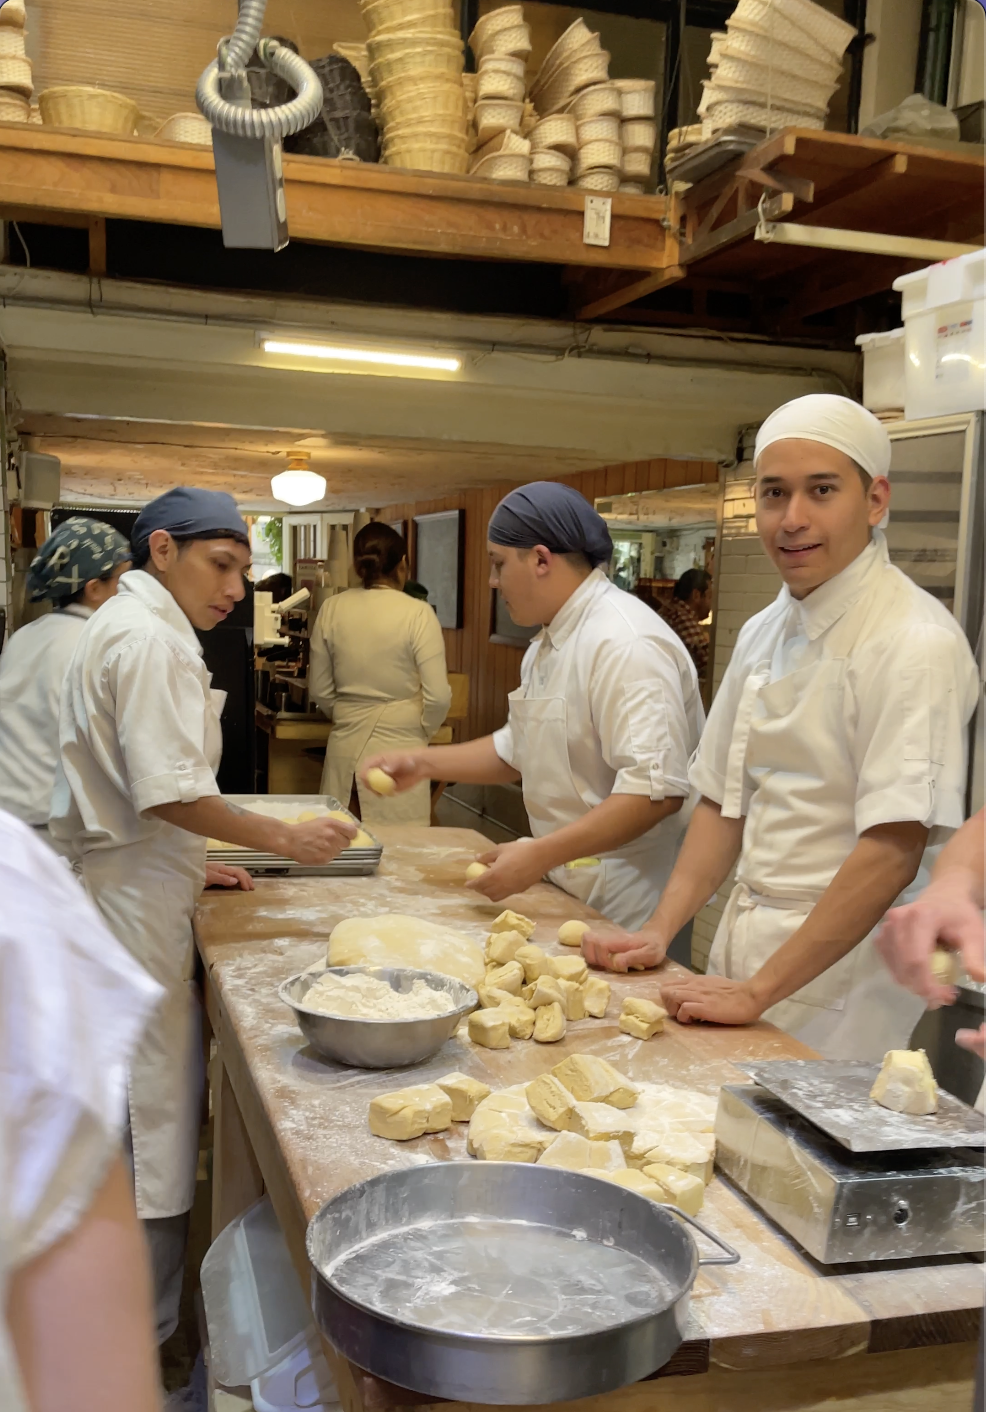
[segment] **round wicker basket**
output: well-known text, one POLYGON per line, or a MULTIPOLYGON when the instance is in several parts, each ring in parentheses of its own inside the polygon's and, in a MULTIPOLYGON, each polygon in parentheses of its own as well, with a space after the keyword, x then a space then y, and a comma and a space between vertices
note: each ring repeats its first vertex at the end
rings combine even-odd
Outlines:
POLYGON ((798 74, 810 81, 819 83, 838 82, 842 69, 842 59, 834 58, 825 51, 806 52, 731 23, 727 37, 728 45, 720 46, 720 57, 740 58, 753 63, 770 64, 790 75, 798 74), (723 46, 728 48, 728 55, 722 55, 723 46))
POLYGON ((523 76, 519 76, 496 69, 491 69, 483 65, 478 75, 477 100, 500 99, 523 103, 526 92, 526 84, 523 76))
POLYGON ((821 32, 813 33, 818 15, 823 16, 821 30, 828 34, 827 20, 841 26, 844 22, 813 4, 806 7, 807 12, 815 11, 808 24, 804 24, 804 12, 794 11, 798 18, 793 17, 789 4, 796 4, 798 0, 738 0, 738 4, 726 24, 731 33, 734 25, 760 34, 766 38, 799 50, 815 58, 840 59, 848 41, 831 43, 821 38, 821 32))
POLYGON ((534 88, 547 81, 552 73, 588 42, 599 37, 594 35, 580 16, 567 28, 546 55, 534 84, 534 88))
POLYGON ((32 63, 25 57, 11 57, 9 58, 0 58, 0 88, 9 90, 30 98, 33 92, 32 63))
POLYGON ((25 123, 29 121, 31 106, 28 99, 19 93, 7 91, 0 91, 0 122, 18 122, 25 123))
POLYGON ((580 148, 591 142, 600 141, 621 142, 621 123, 619 118, 611 116, 601 116, 577 123, 577 132, 578 144, 580 148))
POLYGON ((622 175, 625 179, 639 181, 647 179, 650 175, 653 151, 628 151, 623 154, 621 166, 622 175))
POLYGON ((558 169, 544 168, 536 170, 532 167, 530 175, 530 184, 548 187, 567 187, 569 183, 569 174, 558 169))
POLYGON ((620 193, 641 195, 645 195, 645 187, 643 183, 628 181, 621 181, 618 188, 620 193))
POLYGON ((442 146, 459 147, 466 150, 467 140, 465 126, 461 119, 442 120, 436 116, 386 125, 383 147, 387 152, 393 148, 432 142, 442 146))
POLYGON ((22 29, 7 26, 0 28, 0 58, 25 58, 25 35, 22 29))
POLYGON ((711 33, 711 45, 707 60, 708 65, 712 68, 719 62, 723 45, 729 37, 727 32, 720 31, 711 33))
POLYGON ((613 83, 603 83, 594 85, 579 92, 576 97, 566 104, 565 111, 572 114, 576 122, 581 122, 602 116, 621 116, 621 104, 619 89, 613 83))
POLYGON ((497 181, 509 181, 526 183, 529 178, 531 160, 529 156, 516 153, 501 152, 482 159, 471 168, 470 175, 482 179, 497 181))
POLYGON ((137 104, 124 95, 106 90, 83 86, 60 86, 43 91, 38 99, 43 122, 47 125, 131 136, 136 130, 140 115, 137 104))
POLYGON ((378 89, 383 90, 396 79, 407 78, 420 81, 444 74, 460 77, 463 67, 463 56, 460 40, 456 46, 441 46, 430 42, 395 50, 384 56, 372 58, 370 67, 371 79, 378 89))
POLYGON ((519 131, 523 110, 523 102, 509 102, 500 100, 478 101, 475 110, 475 121, 478 145, 481 145, 500 132, 507 130, 519 131))
POLYGON ((448 0, 360 0, 360 8, 371 36, 378 34, 382 27, 400 27, 404 29, 437 29, 452 24, 452 10, 448 0))
POLYGON ((531 152, 531 171, 554 171, 564 173, 567 179, 571 171, 572 159, 564 152, 552 149, 531 152))
POLYGON ((627 118, 655 118, 655 82, 647 80, 616 80, 616 86, 619 92, 622 117, 627 118))
POLYGON ((528 56, 532 47, 530 25, 522 24, 512 27, 498 30, 490 34, 481 44, 478 52, 473 49, 480 64, 485 57, 502 56, 528 56))
POLYGON ((381 103, 381 114, 385 123, 398 122, 424 117, 464 119, 465 111, 465 95, 461 86, 457 82, 421 83, 405 92, 386 94, 381 103))
POLYGON ((571 114, 556 114, 541 120, 531 132, 532 151, 539 152, 555 149, 574 157, 578 144, 576 124, 571 114))
POLYGON ((597 169, 611 169, 617 172, 620 168, 623 154, 621 144, 617 141, 597 140, 579 147, 576 162, 576 172, 580 176, 589 171, 597 169))
POLYGON ((707 124, 709 137, 722 129, 736 125, 750 126, 766 132, 775 132, 787 127, 791 127, 809 130, 822 130, 825 124, 825 116, 773 107, 769 109, 762 103, 728 100, 722 99, 711 104, 706 120, 703 124, 703 135, 707 124))
POLYGON ((524 23, 524 13, 522 4, 502 6, 480 17, 469 37, 469 44, 475 55, 478 43, 481 47, 492 34, 504 29, 509 29, 524 23))
POLYGON ((594 191, 617 191, 620 184, 620 175, 617 171, 606 169, 593 169, 578 177, 576 184, 579 189, 594 191))
POLYGON ((640 119, 631 119, 623 122, 621 126, 621 141, 625 152, 644 152, 651 155, 655 147, 657 135, 657 127, 655 121, 640 119))
POLYGON ((211 146, 212 127, 203 116, 196 112, 187 112, 172 115, 159 127, 154 135, 158 139, 166 140, 189 144, 211 146))
POLYGON ((725 55, 716 69, 715 82, 717 87, 742 89, 767 96, 793 107, 825 111, 836 87, 836 81, 815 83, 797 74, 789 74, 777 63, 764 64, 725 55))
POLYGON ((420 143, 404 143, 389 150, 384 160, 386 165, 414 170, 463 175, 467 172, 468 156, 464 148, 427 141, 420 143))
POLYGON ((536 98, 537 109, 544 116, 560 111, 573 96, 584 88, 607 81, 610 56, 606 50, 581 56, 563 66, 536 98))
POLYGON ((23 29, 26 22, 26 15, 25 0, 6 0, 0 8, 0 26, 19 29, 23 29))

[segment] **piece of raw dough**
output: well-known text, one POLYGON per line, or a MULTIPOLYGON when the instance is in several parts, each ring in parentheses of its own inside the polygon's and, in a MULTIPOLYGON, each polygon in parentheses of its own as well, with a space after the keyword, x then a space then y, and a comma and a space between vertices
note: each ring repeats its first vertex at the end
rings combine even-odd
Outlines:
POLYGON ((519 996, 524 983, 524 973, 522 965, 514 960, 505 964, 489 968, 486 975, 485 984, 488 989, 494 988, 519 996))
POLYGON ((567 1131, 561 1133, 538 1160, 541 1164, 570 1170, 605 1171, 623 1170, 626 1165, 622 1149, 617 1142, 593 1142, 577 1134, 567 1131))
POLYGON ((471 881, 480 878, 488 869, 488 865, 475 861, 468 865, 465 876, 467 881, 471 881))
POLYGON ((661 1204, 669 1204, 665 1190, 641 1171, 631 1168, 622 1170, 593 1172, 593 1175, 641 1195, 661 1204))
POLYGON ((492 1094, 481 1102, 470 1122, 467 1138, 467 1150, 470 1155, 486 1160, 535 1162, 556 1138, 556 1134, 542 1126, 531 1111, 526 1098, 526 1085, 521 1084, 492 1094))
POLYGON ((451 1098, 436 1084, 425 1084, 410 1087, 375 1097, 369 1105, 369 1124, 371 1131, 377 1136, 394 1140, 405 1141, 430 1133, 443 1131, 451 1127, 453 1106, 451 1098))
POLYGON ((618 1109, 631 1109, 637 1102, 639 1089, 606 1060, 593 1055, 577 1054, 568 1057, 553 1067, 551 1072, 579 1102, 606 1103, 618 1109))
POLYGON ((328 966, 364 965, 424 969, 453 977, 474 988, 485 979, 485 968, 482 951, 475 941, 440 924, 409 915, 388 913, 369 917, 351 917, 337 924, 329 938, 327 961, 328 966))
POLYGON ((503 990, 482 984, 477 987, 477 993, 481 1008, 488 1009, 496 1008, 508 1000, 517 1000, 518 998, 503 990))
POLYGON ((509 1024, 508 1019, 502 1007, 491 1009, 481 1009, 473 1012, 468 1019, 468 1028, 469 1038, 475 1043, 487 1048, 507 1048, 510 1044, 509 1024))
POLYGON ((930 961, 930 967, 934 980, 939 984, 945 986, 956 986, 962 974, 962 964, 959 953, 943 947, 936 947, 932 954, 930 961))
POLYGON ((523 965, 526 983, 531 984, 542 975, 549 974, 549 962, 551 958, 538 946, 532 943, 527 943, 516 951, 512 959, 523 965))
POLYGON ((654 1181, 667 1193, 666 1200, 689 1215, 696 1216, 703 1206, 705 1187, 701 1179, 665 1163, 656 1163, 647 1165, 643 1170, 643 1175, 654 1181))
POLYGON ((546 1126, 561 1132, 569 1130, 575 1098, 551 1072, 544 1073, 527 1085, 526 1094, 528 1102, 533 1112, 546 1126))
POLYGON ((663 1031, 668 1012, 654 1002, 643 998, 627 997, 623 1002, 619 1023, 620 1030, 639 1039, 646 1040, 663 1031))
POLYGON ((488 963, 503 965, 517 959, 517 952, 527 946, 523 934, 515 931, 506 932, 495 932, 490 934, 485 947, 485 956, 488 963))
POLYGON ((679 1170, 699 1180, 706 1186, 712 1180, 714 1169, 714 1137, 710 1148, 700 1141, 701 1135, 682 1132, 670 1132, 661 1138, 660 1142, 641 1157, 637 1157, 631 1148, 630 1163, 646 1170, 649 1165, 660 1163, 679 1170))
POLYGON ((373 793, 382 796, 390 796, 395 794, 397 786, 393 777, 378 767, 373 767, 366 773, 366 782, 373 793))
POLYGON ((611 984, 600 977, 590 975, 583 986, 585 1007, 588 1015, 597 1018, 603 1018, 606 1013, 611 995, 611 984))
POLYGON ((562 1006, 562 994, 558 981, 551 976, 541 975, 535 982, 523 988, 523 997, 528 1004, 535 1008, 556 1003, 562 1006))
POLYGON ((489 1096, 491 1091, 489 1086, 460 1072, 453 1072, 436 1081, 437 1086, 449 1097, 452 1105, 452 1121, 463 1122, 470 1120, 482 1100, 489 1096))
POLYGON ((562 924, 558 930, 558 939, 561 944, 573 947, 580 947, 585 934, 590 928, 589 923, 578 920, 571 920, 562 924))
POLYGON ((574 981, 559 979, 557 984, 562 994, 561 1004, 567 1021, 574 1021, 584 1019, 586 1014, 583 989, 574 981))
POLYGON ((929 1115, 937 1112, 938 1102, 935 1078, 924 1049, 915 1051, 893 1050, 887 1052, 870 1094, 871 1099, 889 1110, 915 1116, 929 1115))
POLYGON ((509 1034, 514 1039, 530 1040, 533 1035, 537 1012, 517 997, 509 995, 501 1003, 500 1008, 507 1018, 509 1034))
POLYGON ((555 1003, 540 1006, 537 1010, 533 1036, 534 1040, 541 1043, 551 1043, 559 1041, 564 1037, 566 1030, 566 1023, 561 1003, 555 1003))
POLYGON ((569 1129, 593 1141, 618 1141, 626 1153, 632 1146, 635 1131, 622 1112, 608 1104, 576 1101, 573 1106, 569 1129))
POLYGON ((494 920, 490 928, 491 932, 509 931, 513 930, 521 932, 526 939, 532 935, 537 924, 532 920, 511 910, 507 909, 494 920))
POLYGON ((571 981, 581 985, 588 979, 588 966, 581 956, 564 955, 550 957, 550 974, 556 978, 571 981))

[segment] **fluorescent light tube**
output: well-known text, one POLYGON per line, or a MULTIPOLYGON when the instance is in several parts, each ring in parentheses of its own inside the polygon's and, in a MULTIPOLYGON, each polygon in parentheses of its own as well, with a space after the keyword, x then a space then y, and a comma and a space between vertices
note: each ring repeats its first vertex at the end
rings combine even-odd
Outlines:
POLYGON ((325 345, 264 338, 261 343, 263 351, 267 353, 335 361, 452 372, 458 371, 461 367, 461 360, 454 358, 325 345))

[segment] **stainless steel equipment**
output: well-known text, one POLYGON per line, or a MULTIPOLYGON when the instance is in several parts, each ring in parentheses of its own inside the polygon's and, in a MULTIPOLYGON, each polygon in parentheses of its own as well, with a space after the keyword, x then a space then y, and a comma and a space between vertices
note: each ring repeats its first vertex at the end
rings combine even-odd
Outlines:
POLYGON ((667 1362, 681 1342, 688 1295, 700 1264, 734 1264, 740 1256, 691 1217, 592 1176, 538 1165, 467 1161, 437 1163, 385 1173, 348 1189, 322 1207, 309 1225, 306 1248, 314 1270, 313 1309, 320 1329, 346 1358, 379 1377, 433 1397, 491 1405, 543 1404, 599 1394, 642 1379, 667 1362), (701 1259, 683 1219, 715 1243, 725 1253, 701 1259))
MULTIPOLYGON (((968 1147, 914 1144, 893 1151, 883 1144, 879 1117, 869 1129, 862 1115, 855 1138, 865 1150, 850 1150, 849 1144, 831 1135, 832 1127, 842 1128, 841 1119, 828 1115, 828 1133, 810 1118, 818 1106, 804 1100, 804 1088, 772 1075, 769 1090, 760 1072, 790 1068, 790 1064, 740 1065, 760 1081, 756 1084, 724 1086, 716 1119, 717 1163, 721 1170, 808 1253, 825 1264, 906 1259, 982 1251, 986 1213, 986 1171, 982 1151, 968 1147)), ((832 1110, 853 1102, 852 1082, 846 1095, 830 1081, 827 1092, 832 1110)), ((844 1066, 805 1060, 804 1069, 844 1066)), ((965 1131, 965 1117, 945 1125, 953 1131, 965 1131)), ((876 1067, 866 1066, 870 1084, 876 1067)), ((982 1123, 978 1124, 978 1142, 982 1144, 982 1123)))
POLYGON ((309 1043, 323 1056, 354 1067, 377 1069, 408 1066, 430 1058, 450 1038, 463 1016, 471 1012, 479 1002, 476 992, 457 979, 427 970, 362 966, 322 967, 301 973, 283 982, 279 988, 279 996, 295 1013, 299 1026, 309 1043), (398 993, 408 993, 415 980, 421 979, 432 989, 446 993, 455 1006, 445 1014, 419 1019, 368 1019, 328 1015, 305 1007, 304 998, 311 986, 325 974, 345 975, 364 973, 386 982, 398 993))
POLYGON ((314 807, 324 807, 331 810, 342 810, 350 820, 372 838, 372 846, 347 849, 330 863, 318 865, 301 864, 293 860, 249 849, 229 848, 210 848, 207 852, 208 862, 242 867, 255 876, 363 876, 373 874, 379 865, 383 847, 364 826, 335 797, 319 795, 233 795, 223 795, 228 804, 247 810, 259 804, 272 803, 294 806, 301 812, 314 807))

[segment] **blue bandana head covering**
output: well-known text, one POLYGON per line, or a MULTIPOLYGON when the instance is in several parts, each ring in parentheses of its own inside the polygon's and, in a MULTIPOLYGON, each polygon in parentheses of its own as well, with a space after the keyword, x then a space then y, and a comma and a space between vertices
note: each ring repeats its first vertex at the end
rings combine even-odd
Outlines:
POLYGON ((147 505, 138 517, 132 531, 132 544, 135 552, 142 550, 155 530, 166 530, 176 539, 233 538, 249 546, 249 529, 239 512, 233 497, 229 494, 192 487, 178 487, 158 497, 147 505))
POLYGON ((85 516, 73 516, 62 523, 48 538, 39 550, 30 567, 27 585, 31 602, 72 598, 91 580, 107 577, 118 565, 131 559, 131 550, 124 536, 107 523, 85 516))
POLYGON ((613 556, 613 543, 605 521, 579 492, 559 482, 539 481, 521 487, 509 493, 497 506, 490 520, 487 535, 489 541, 502 546, 528 549, 540 544, 554 553, 582 553, 594 568, 608 562, 613 556))

